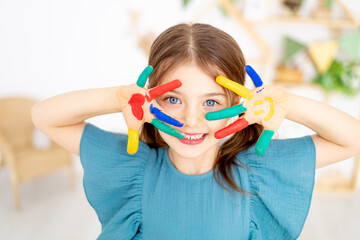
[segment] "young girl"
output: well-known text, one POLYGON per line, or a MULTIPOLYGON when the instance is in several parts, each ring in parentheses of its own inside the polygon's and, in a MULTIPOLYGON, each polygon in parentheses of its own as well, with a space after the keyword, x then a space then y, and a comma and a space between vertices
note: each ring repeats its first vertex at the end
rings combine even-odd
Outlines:
POLYGON ((64 94, 39 102, 32 108, 32 116, 36 127, 74 154, 79 155, 84 169, 84 188, 88 201, 95 210, 102 225, 102 231, 98 239, 207 239, 296 239, 300 233, 309 210, 313 190, 315 169, 352 157, 360 152, 360 121, 326 104, 292 94, 274 86, 263 86, 254 88, 249 97, 241 97, 218 84, 215 80, 219 75, 243 85, 245 80, 245 60, 239 47, 232 37, 218 29, 206 24, 179 24, 164 31, 154 42, 151 48, 149 63, 154 69, 151 75, 146 89, 133 85, 77 91, 64 94), (277 130, 284 118, 297 122, 315 131, 315 135, 291 139, 271 140, 265 153, 261 156, 255 153, 255 145, 261 134, 267 130, 277 130), (231 118, 207 121, 206 114, 233 106, 239 106, 241 102, 246 111, 238 116, 249 124, 241 129, 232 129, 233 134, 221 141, 215 134, 233 122, 231 118), (122 111, 132 138, 124 134, 109 132, 85 122, 89 117, 122 111), (154 127, 154 109, 160 108, 184 125, 172 127, 178 135, 165 133, 154 127), (148 97, 151 88, 169 83, 179 79, 181 84, 157 95, 155 100, 148 97), (140 129, 140 143, 128 154, 128 144, 136 143, 136 133, 140 129))

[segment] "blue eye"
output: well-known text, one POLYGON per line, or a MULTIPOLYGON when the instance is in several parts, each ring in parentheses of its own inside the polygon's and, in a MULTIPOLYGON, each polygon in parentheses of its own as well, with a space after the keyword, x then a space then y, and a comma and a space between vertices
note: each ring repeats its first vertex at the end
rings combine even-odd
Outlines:
POLYGON ((169 103, 174 104, 176 104, 180 102, 178 98, 174 97, 169 97, 166 99, 169 103))
POLYGON ((214 106, 218 103, 214 100, 207 100, 205 103, 205 105, 210 106, 214 106))

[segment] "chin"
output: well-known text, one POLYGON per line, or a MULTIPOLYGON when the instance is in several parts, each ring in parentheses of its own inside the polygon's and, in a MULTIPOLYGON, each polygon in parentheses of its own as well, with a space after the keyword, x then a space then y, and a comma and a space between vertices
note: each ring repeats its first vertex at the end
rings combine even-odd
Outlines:
POLYGON ((203 155, 204 153, 199 151, 199 150, 194 149, 190 149, 186 147, 180 149, 178 148, 171 148, 171 151, 175 153, 183 158, 188 159, 195 159, 203 155))

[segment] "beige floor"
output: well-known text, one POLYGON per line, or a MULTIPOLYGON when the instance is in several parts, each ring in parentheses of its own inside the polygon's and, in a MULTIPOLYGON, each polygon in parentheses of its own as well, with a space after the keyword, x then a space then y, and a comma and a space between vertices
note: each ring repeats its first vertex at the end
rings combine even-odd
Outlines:
MULTIPOLYGON (((89 205, 86 200, 82 186, 82 177, 80 173, 76 179, 76 185, 74 189, 69 188, 68 173, 64 170, 42 179, 37 180, 31 183, 26 183, 21 186, 20 191, 22 206, 22 210, 19 212, 15 211, 13 204, 12 191, 10 185, 9 174, 6 169, 0 169, 0 239, 11 240, 46 240, 50 239, 55 240, 87 240, 96 239, 100 231, 100 225, 94 212, 89 205)), ((320 240, 324 239, 329 240, 356 240, 360 239, 360 194, 353 196, 322 196, 314 194, 313 200, 309 215, 302 233, 299 239, 304 240, 320 240)))
POLYGON ((344 240, 342 239, 351 240, 360 240, 360 191, 356 194, 347 196, 335 195, 314 194, 309 214, 301 235, 299 239, 302 240, 344 240))

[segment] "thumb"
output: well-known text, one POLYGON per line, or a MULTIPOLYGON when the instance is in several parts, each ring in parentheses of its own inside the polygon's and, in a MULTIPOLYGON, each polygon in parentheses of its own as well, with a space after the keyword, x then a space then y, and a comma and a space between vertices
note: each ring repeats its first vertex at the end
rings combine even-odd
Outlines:
POLYGON ((130 105, 127 105, 123 111, 123 116, 125 121, 128 128, 128 135, 127 152, 130 154, 134 154, 137 152, 139 143, 139 131, 141 127, 142 123, 143 122, 139 120, 133 115, 132 110, 130 105))
POLYGON ((135 154, 137 152, 139 143, 139 130, 130 129, 129 127, 128 131, 128 135, 127 152, 130 154, 135 154))

